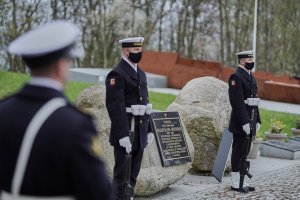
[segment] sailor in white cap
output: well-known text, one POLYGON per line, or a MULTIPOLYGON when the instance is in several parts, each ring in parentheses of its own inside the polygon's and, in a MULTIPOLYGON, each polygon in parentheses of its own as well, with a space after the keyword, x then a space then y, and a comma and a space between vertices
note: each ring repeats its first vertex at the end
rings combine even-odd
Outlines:
POLYGON ((244 51, 236 54, 238 59, 238 66, 235 72, 230 77, 228 82, 229 86, 229 97, 232 110, 231 116, 229 124, 229 129, 233 134, 232 154, 231 159, 232 170, 231 177, 232 175, 231 189, 241 192, 246 192, 253 191, 256 189, 248 184, 248 178, 246 174, 249 169, 249 161, 246 160, 249 153, 252 139, 254 138, 260 127, 261 121, 258 107, 260 100, 257 95, 258 91, 257 83, 255 78, 250 71, 254 68, 253 51, 244 51))
MULTIPOLYGON (((122 47, 122 58, 121 60, 108 75, 106 79, 106 105, 111 121, 111 125, 110 142, 114 149, 115 164, 113 174, 113 183, 117 190, 115 199, 123 199, 122 194, 128 193, 128 187, 133 191, 136 184, 136 180, 140 170, 144 148, 153 141, 154 137, 153 131, 151 129, 149 117, 151 113, 152 104, 149 104, 147 85, 147 81, 145 73, 138 65, 138 63, 142 57, 142 43, 145 38, 139 37, 127 38, 119 41, 122 47), (131 156, 131 164, 130 173, 124 173, 123 167, 125 167, 129 164, 124 162, 125 158, 129 153, 131 156), (125 183, 124 176, 125 178, 130 178, 130 184, 125 183)), ((130 192, 131 197, 133 197, 133 192, 130 192)))
POLYGON ((99 157, 100 153, 99 143, 94 125, 90 116, 82 113, 68 102, 63 93, 64 88, 68 74, 68 69, 73 63, 74 55, 73 46, 79 31, 75 25, 66 21, 53 21, 21 35, 9 45, 9 52, 20 56, 29 68, 32 77, 26 85, 18 92, 0 101, 0 119, 1 123, 0 130, 0 186, 1 200, 27 200, 31 199, 38 200, 67 200, 71 199, 86 200, 110 199, 111 191, 111 184, 107 176, 104 164, 99 157))
POLYGON ((128 38, 120 40, 119 43, 121 44, 122 48, 122 58, 126 61, 137 71, 137 62, 138 64, 142 57, 142 43, 144 39, 143 37, 135 37, 133 38, 128 38))

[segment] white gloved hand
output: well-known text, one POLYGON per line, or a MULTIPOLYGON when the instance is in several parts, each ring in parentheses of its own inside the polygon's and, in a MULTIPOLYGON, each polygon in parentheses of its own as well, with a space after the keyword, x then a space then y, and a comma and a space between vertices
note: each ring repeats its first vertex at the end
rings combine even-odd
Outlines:
POLYGON ((261 125, 259 124, 261 123, 257 123, 256 126, 256 132, 260 131, 259 130, 261 125))
POLYGON ((147 141, 148 145, 151 144, 154 139, 154 134, 151 132, 150 131, 147 135, 147 141))
POLYGON ((242 126, 244 127, 242 127, 245 133, 248 135, 250 134, 250 124, 248 123, 244 125, 242 126))
POLYGON ((120 139, 119 142, 120 146, 124 147, 125 149, 126 147, 126 152, 129 153, 132 151, 132 145, 128 136, 125 137, 120 139))
POLYGON ((260 104, 260 98, 247 98, 247 102, 249 106, 259 106, 260 104))

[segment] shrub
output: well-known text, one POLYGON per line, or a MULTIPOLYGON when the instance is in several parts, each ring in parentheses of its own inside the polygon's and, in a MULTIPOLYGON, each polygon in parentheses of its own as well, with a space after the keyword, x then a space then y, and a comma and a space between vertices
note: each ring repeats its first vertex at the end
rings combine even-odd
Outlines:
POLYGON ((285 127, 284 123, 282 121, 275 119, 271 119, 271 126, 269 130, 270 133, 280 134, 284 132, 283 131, 285 127))

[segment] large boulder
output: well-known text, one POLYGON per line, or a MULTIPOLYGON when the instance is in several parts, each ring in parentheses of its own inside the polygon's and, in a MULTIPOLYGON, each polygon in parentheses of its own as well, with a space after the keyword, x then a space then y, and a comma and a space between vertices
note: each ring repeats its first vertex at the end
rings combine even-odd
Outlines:
MULTIPOLYGON (((140 173, 138 177, 136 188, 136 196, 148 196, 156 193, 166 188, 170 185, 181 179, 185 175, 186 175, 191 167, 192 163, 187 163, 185 164, 167 167, 163 167, 161 161, 158 147, 155 141, 145 149, 140 173)), ((107 111, 105 104, 105 86, 96 85, 88 88, 83 91, 77 99, 76 103, 79 108, 84 112, 86 112, 94 116, 96 127, 100 137, 100 143, 102 147, 103 152, 102 157, 105 161, 107 165, 109 175, 112 176, 113 166, 114 166, 113 147, 110 145, 109 140, 110 129, 111 123, 107 111)), ((183 124, 183 127, 185 135, 190 154, 193 160, 194 148, 191 140, 188 134, 183 124)))
MULTIPOLYGON (((228 95, 228 85, 224 82, 218 79, 211 77, 205 77, 201 78, 197 78, 190 81, 183 87, 176 99, 167 109, 169 111, 179 111, 182 120, 185 125, 194 145, 195 151, 193 166, 194 169, 201 171, 211 171, 213 166, 216 155, 223 131, 228 125, 230 117, 231 108, 228 95)), ((227 170, 228 170, 230 166, 228 163, 227 170)))

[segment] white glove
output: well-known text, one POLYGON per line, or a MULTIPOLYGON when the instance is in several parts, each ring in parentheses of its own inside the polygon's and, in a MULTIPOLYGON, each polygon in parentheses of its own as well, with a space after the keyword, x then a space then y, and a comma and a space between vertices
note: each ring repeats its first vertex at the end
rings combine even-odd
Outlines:
POLYGON ((247 100, 246 100, 248 105, 251 106, 259 106, 260 104, 260 98, 247 98, 247 100))
POLYGON ((244 125, 242 126, 244 127, 242 127, 244 131, 244 133, 245 131, 248 136, 250 133, 250 124, 248 123, 244 125))
POLYGON ((150 131, 147 135, 147 141, 148 145, 151 144, 154 139, 154 134, 151 132, 150 131))
POLYGON ((129 153, 132 151, 132 145, 128 136, 125 137, 120 139, 119 142, 120 146, 124 147, 125 149, 126 147, 126 152, 129 153))
POLYGON ((261 125, 259 124, 261 123, 257 123, 256 126, 256 132, 260 131, 259 130, 261 125))

